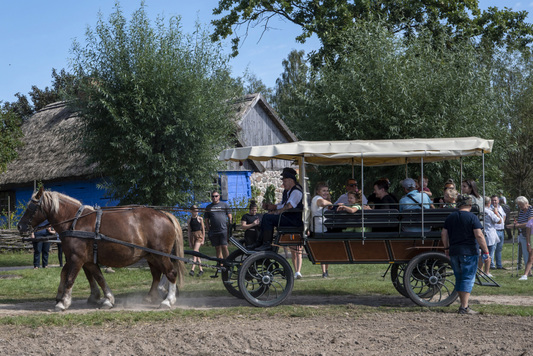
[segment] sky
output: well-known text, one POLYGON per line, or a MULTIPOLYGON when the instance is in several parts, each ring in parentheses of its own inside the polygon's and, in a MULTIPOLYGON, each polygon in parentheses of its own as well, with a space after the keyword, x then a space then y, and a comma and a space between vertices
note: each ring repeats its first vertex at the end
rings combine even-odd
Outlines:
MULTIPOLYGON (((2 37, 0 55, 0 101, 15 101, 15 93, 28 94, 33 84, 42 89, 51 85, 52 68, 69 70, 70 51, 74 38, 83 44, 87 27, 95 27, 99 10, 103 13, 105 20, 114 10, 115 0, 16 0, 0 0, 2 7, 0 14, 0 33, 2 37)), ((274 87, 276 79, 283 73, 282 62, 293 49, 309 52, 319 48, 319 41, 314 36, 303 45, 295 41, 295 37, 301 33, 300 28, 290 22, 274 19, 270 24, 273 29, 264 33, 259 27, 249 29, 248 37, 240 48, 239 55, 230 62, 234 76, 242 76, 246 69, 259 78, 269 87, 274 87)), ((218 5, 218 0, 198 0, 194 1, 174 0, 145 0, 147 13, 152 20, 161 14, 167 18, 180 14, 184 33, 193 32, 196 20, 207 26, 214 17, 211 11, 218 5)), ((480 8, 485 9, 491 6, 511 8, 516 11, 523 10, 533 13, 533 1, 479 0, 480 8)), ((127 18, 140 7, 140 0, 122 0, 120 4, 127 18)), ((229 40, 224 44, 229 55, 231 48, 229 40)), ((533 18, 530 14, 529 20, 533 23, 533 18)))

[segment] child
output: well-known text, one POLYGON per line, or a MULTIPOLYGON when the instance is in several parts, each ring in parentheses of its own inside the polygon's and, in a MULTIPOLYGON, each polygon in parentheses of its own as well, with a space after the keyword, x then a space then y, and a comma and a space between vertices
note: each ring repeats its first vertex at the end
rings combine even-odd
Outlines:
MULTIPOLYGON (((428 179, 425 175, 423 178, 423 183, 421 177, 418 177, 418 183, 419 187, 422 187, 423 192, 425 192, 430 198, 432 195, 432 193, 428 187, 428 179)), ((420 188, 417 189, 420 191, 420 188)))
MULTIPOLYGON (((191 206, 191 217, 187 220, 188 232, 188 238, 189 244, 193 249, 194 251, 199 252, 199 247, 204 244, 205 230, 203 218, 198 215, 198 209, 196 205, 191 206)), ((202 266, 198 264, 199 268, 198 277, 202 276, 204 272, 202 266)), ((193 259, 193 263, 201 263, 201 258, 194 256, 193 259)), ((194 277, 194 270, 197 264, 193 264, 189 275, 194 277)))
MULTIPOLYGON (((358 211, 362 209, 371 209, 367 206, 362 207, 362 197, 361 190, 357 192, 348 192, 348 205, 344 206, 344 205, 338 207, 337 212, 346 212, 354 214, 358 211)), ((361 232, 364 230, 361 228, 347 228, 342 231, 345 232, 361 232)), ((365 228, 364 231, 369 233, 370 229, 369 228, 365 228)))

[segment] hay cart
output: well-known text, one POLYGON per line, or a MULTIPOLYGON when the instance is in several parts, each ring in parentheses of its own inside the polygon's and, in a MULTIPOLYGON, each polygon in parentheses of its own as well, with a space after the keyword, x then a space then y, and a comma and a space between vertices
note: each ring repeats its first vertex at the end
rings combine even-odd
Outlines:
MULTIPOLYGON (((310 196, 305 183, 306 165, 351 165, 354 177, 356 165, 360 167, 360 183, 364 182, 363 167, 416 164, 420 164, 420 175, 424 176, 424 164, 456 159, 461 161, 461 181, 463 156, 480 156, 484 167, 484 155, 491 152, 493 141, 474 137, 460 138, 319 142, 297 142, 273 145, 234 148, 223 151, 220 156, 220 160, 241 162, 247 160, 263 161, 278 159, 297 162, 300 170, 299 177, 304 193, 303 228, 279 226, 273 242, 274 251, 264 252, 249 251, 234 238, 230 236, 230 241, 238 247, 222 264, 227 267, 221 270, 224 286, 234 296, 245 299, 254 306, 263 307, 275 306, 283 302, 291 293, 294 281, 293 271, 289 262, 275 251, 278 247, 303 246, 311 262, 315 264, 386 264, 390 270, 392 283, 399 293, 421 306, 448 306, 456 300, 455 279, 448 259, 444 253, 440 238, 440 231, 446 218, 454 209, 450 208, 401 211, 394 209, 361 210, 355 214, 325 213, 325 225, 329 231, 307 233, 314 222, 309 217, 308 203, 310 196), (348 228, 356 228, 349 232, 342 232, 348 228)), ((475 283, 487 286, 499 286, 496 282, 479 270, 475 283)), ((483 196, 484 192, 484 170, 483 166, 483 196)))

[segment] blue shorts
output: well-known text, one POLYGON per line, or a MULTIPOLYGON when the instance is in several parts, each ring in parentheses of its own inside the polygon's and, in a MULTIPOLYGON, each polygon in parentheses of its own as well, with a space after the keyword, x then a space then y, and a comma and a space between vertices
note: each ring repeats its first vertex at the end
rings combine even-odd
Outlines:
POLYGON ((465 292, 470 293, 472 289, 474 284, 478 266, 479 255, 455 255, 450 257, 450 263, 455 275, 456 280, 456 284, 455 289, 459 292, 465 292))

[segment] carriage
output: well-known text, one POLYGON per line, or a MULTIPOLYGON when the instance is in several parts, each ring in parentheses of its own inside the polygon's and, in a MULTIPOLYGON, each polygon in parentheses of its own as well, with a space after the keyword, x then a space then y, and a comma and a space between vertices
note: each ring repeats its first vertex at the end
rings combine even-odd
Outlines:
MULTIPOLYGON (((393 285, 399 293, 421 306, 448 306, 456 300, 455 279, 449 261, 444 252, 440 237, 444 221, 454 208, 402 210, 393 209, 360 210, 356 214, 324 213, 324 224, 329 230, 310 233, 309 227, 315 223, 310 217, 308 204, 309 196, 305 182, 307 164, 320 165, 351 165, 354 177, 356 165, 360 167, 360 183, 364 182, 364 167, 416 164, 420 164, 420 175, 424 176, 424 164, 441 161, 459 159, 461 163, 461 182, 463 157, 480 156, 484 167, 484 155, 491 152, 493 141, 475 137, 455 138, 320 142, 297 142, 263 146, 233 148, 223 151, 220 156, 221 160, 241 162, 248 159, 262 161, 276 159, 296 161, 300 169, 300 182, 304 192, 303 228, 279 226, 273 242, 273 247, 303 246, 310 261, 315 264, 357 264, 380 263, 388 265, 393 285)), ((280 255, 274 252, 253 253, 234 239, 229 239, 239 248, 228 257, 228 268, 222 275, 225 287, 231 294, 245 299, 254 306, 265 307, 279 305, 289 296, 293 287, 294 278, 290 264, 280 255)), ((478 270, 475 283, 487 286, 499 286, 493 279, 478 270)), ((484 170, 483 166, 483 196, 484 192, 484 170)))
MULTIPOLYGON (((102 264, 113 267, 127 266, 143 258, 147 259, 153 278, 149 294, 150 300, 163 293, 165 299, 161 305, 168 307, 174 303, 178 283, 183 280, 184 262, 193 262, 184 255, 197 256, 217 263, 214 267, 221 275, 224 287, 233 295, 259 307, 279 306, 291 293, 294 282, 293 270, 288 261, 276 251, 279 247, 303 247, 310 261, 315 264, 385 264, 390 269, 391 281, 398 292, 420 306, 448 306, 456 300, 455 279, 448 259, 443 252, 440 235, 444 220, 455 209, 379 210, 361 210, 354 214, 335 213, 324 215, 325 225, 330 230, 307 233, 314 222, 309 216, 308 197, 306 183, 306 165, 351 165, 355 177, 355 167, 360 166, 360 182, 364 183, 364 167, 416 164, 420 164, 420 175, 424 176, 424 164, 448 160, 461 159, 461 181, 463 157, 480 156, 484 167, 484 155, 491 152, 493 141, 474 137, 458 138, 320 142, 297 142, 272 145, 227 149, 220 154, 220 160, 241 162, 248 159, 262 161, 277 159, 297 162, 300 170, 299 178, 303 191, 303 227, 278 226, 274 239, 272 251, 258 252, 249 250, 232 235, 228 239, 238 248, 225 259, 214 258, 195 251, 183 250, 183 237, 174 215, 164 211, 172 208, 133 206, 92 209, 69 197, 40 190, 32 198, 18 226, 20 233, 30 231, 47 218, 59 233, 67 261, 61 273, 61 281, 58 290, 56 310, 66 310, 71 302, 71 289, 78 272, 83 268, 91 287, 91 295, 88 301, 110 309, 114 303, 114 298, 98 266, 102 264), (168 287, 162 286, 161 275, 168 278, 168 287), (105 297, 100 299, 99 285, 105 297)), ((499 286, 494 280, 478 270, 476 283, 488 286, 499 286)))

